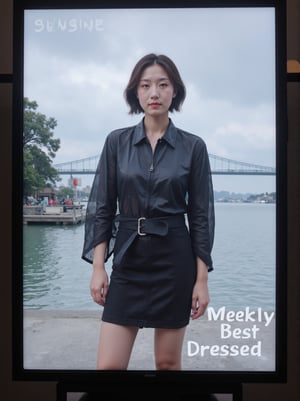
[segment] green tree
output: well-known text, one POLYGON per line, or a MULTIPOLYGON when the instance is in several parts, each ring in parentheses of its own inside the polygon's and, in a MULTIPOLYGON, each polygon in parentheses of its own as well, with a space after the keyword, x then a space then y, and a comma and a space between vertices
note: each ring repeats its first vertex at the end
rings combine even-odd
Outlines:
POLYGON ((60 139, 55 139, 53 131, 57 125, 57 121, 52 117, 48 118, 43 114, 37 111, 38 105, 36 101, 31 101, 27 98, 24 98, 24 126, 23 137, 24 171, 24 195, 32 195, 50 184, 55 185, 60 179, 59 175, 56 169, 52 167, 52 162, 56 154, 60 147, 60 139))
POLYGON ((62 186, 60 187, 59 188, 57 194, 58 198, 64 199, 71 198, 71 200, 74 196, 74 191, 73 189, 69 187, 62 186))

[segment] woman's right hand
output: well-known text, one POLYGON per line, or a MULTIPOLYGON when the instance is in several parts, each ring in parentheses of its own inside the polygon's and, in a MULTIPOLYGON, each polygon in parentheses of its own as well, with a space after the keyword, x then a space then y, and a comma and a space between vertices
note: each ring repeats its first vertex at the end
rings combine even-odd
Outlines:
POLYGON ((93 267, 93 272, 90 284, 90 292, 92 297, 94 301, 100 305, 104 306, 108 290, 108 276, 105 270, 105 268, 93 267))

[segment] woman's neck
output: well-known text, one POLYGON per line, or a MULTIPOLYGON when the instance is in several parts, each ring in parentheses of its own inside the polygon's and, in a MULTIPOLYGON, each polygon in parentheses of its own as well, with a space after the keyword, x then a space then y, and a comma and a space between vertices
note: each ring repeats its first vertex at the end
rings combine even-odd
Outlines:
POLYGON ((168 116, 164 116, 160 118, 154 118, 149 116, 145 116, 144 121, 144 125, 147 136, 149 139, 154 138, 161 138, 167 129, 169 124, 169 118, 168 116))

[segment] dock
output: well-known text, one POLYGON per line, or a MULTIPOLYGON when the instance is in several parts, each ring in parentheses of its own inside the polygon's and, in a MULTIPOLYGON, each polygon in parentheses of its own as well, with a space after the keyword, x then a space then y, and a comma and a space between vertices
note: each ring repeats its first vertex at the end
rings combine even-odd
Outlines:
POLYGON ((69 206, 48 206, 44 207, 39 205, 37 206, 23 206, 23 224, 45 224, 68 225, 72 225, 84 223, 86 215, 86 211, 83 207, 79 205, 69 206))

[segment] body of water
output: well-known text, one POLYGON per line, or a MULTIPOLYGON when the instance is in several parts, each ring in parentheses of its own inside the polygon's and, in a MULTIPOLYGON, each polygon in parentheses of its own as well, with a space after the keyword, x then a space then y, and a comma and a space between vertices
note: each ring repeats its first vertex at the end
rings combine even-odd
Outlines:
MULTIPOLYGON (((216 219, 216 229, 213 253, 214 271, 209 274, 209 284, 211 301, 210 306, 217 308, 224 306, 229 309, 238 310, 247 307, 256 308, 260 307, 266 310, 275 310, 275 251, 276 247, 275 234, 275 204, 235 203, 215 203, 216 219)), ((92 270, 92 265, 82 260, 81 255, 84 233, 84 225, 69 226, 43 225, 26 225, 24 229, 24 260, 23 264, 24 294, 24 308, 30 309, 67 310, 96 310, 101 308, 94 303, 90 295, 89 286, 92 270)), ((108 275, 110 273, 111 265, 110 260, 107 264, 108 275)))

